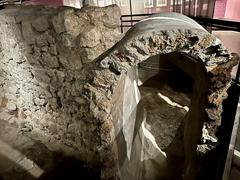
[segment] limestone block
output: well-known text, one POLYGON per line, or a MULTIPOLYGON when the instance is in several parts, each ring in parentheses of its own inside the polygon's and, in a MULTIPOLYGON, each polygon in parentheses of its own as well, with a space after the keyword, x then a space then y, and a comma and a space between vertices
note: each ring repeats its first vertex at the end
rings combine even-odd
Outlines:
POLYGON ((53 56, 48 53, 42 53, 42 57, 40 63, 45 66, 52 67, 50 68, 55 68, 59 67, 59 65, 58 60, 56 56, 53 56))
POLYGON ((60 12, 52 18, 52 22, 55 32, 59 34, 66 31, 65 29, 64 22, 64 17, 63 19, 64 15, 63 12, 60 12))
POLYGON ((33 44, 35 41, 35 36, 36 36, 34 32, 33 31, 31 24, 29 21, 26 20, 22 22, 22 31, 23 37, 27 43, 33 44))
POLYGON ((10 111, 16 111, 17 109, 17 107, 15 103, 9 101, 7 104, 6 108, 10 111))
POLYGON ((32 25, 36 31, 41 32, 42 32, 46 31, 49 27, 48 17, 46 16, 39 16, 41 17, 37 17, 33 22, 32 20, 32 25))
POLYGON ((97 28, 91 27, 85 31, 80 35, 79 40, 79 46, 81 47, 88 48, 92 48, 96 46, 100 43, 101 38, 101 34, 97 28))
POLYGON ((113 28, 117 28, 119 27, 121 23, 119 18, 121 15, 121 11, 118 10, 120 9, 116 6, 109 6, 105 9, 105 13, 102 19, 103 22, 106 27, 113 28))
POLYGON ((40 98, 36 97, 33 99, 34 104, 38 106, 43 106, 47 104, 47 100, 45 99, 40 98))
POLYGON ((101 8, 95 8, 91 7, 88 9, 83 9, 83 11, 87 13, 90 18, 91 22, 92 23, 98 26, 101 24, 102 24, 107 27, 115 29, 116 28, 120 26, 120 21, 119 17, 121 16, 121 12, 119 8, 115 5, 110 5, 103 9, 101 8))
MULTIPOLYGON (((17 101, 17 95, 8 91, 5 95, 5 99, 6 98, 9 100, 17 101)), ((8 89, 10 89, 9 87, 8 89)))
POLYGON ((20 165, 26 169, 27 170, 29 170, 33 168, 34 166, 34 162, 25 157, 20 161, 19 160, 19 165, 20 165))
POLYGON ((53 44, 55 41, 51 35, 47 32, 44 33, 39 36, 36 36, 36 45, 39 47, 48 46, 49 44, 53 44))
POLYGON ((63 53, 67 50, 63 50, 58 53, 60 53, 59 56, 59 61, 64 68, 70 70, 77 70, 82 69, 82 63, 81 59, 82 57, 80 58, 77 51, 76 53, 73 52, 69 52, 70 56, 67 56, 67 54, 63 53))
POLYGON ((86 18, 86 14, 84 13, 80 13, 77 15, 73 12, 71 13, 66 14, 64 21, 64 25, 66 29, 66 30, 71 36, 75 38, 82 32, 86 29, 86 27, 90 26, 89 20, 87 19, 86 18))
POLYGON ((62 83, 65 81, 65 73, 61 71, 55 71, 55 73, 59 82, 62 83))
POLYGON ((35 69, 34 71, 34 75, 36 79, 40 82, 47 83, 48 85, 51 81, 51 78, 46 70, 40 69, 35 69))
POLYGON ((118 29, 111 30, 107 28, 103 28, 101 31, 102 37, 102 41, 104 45, 104 48, 108 49, 114 45, 115 43, 121 39, 121 36, 119 34, 118 29), (112 38, 109 38, 110 37, 112 38))
POLYGON ((68 132, 77 132, 79 129, 79 125, 75 123, 71 124, 68 126, 68 132))
POLYGON ((48 122, 47 125, 48 123, 47 127, 48 126, 50 132, 54 134, 57 133, 57 127, 56 123, 52 122, 48 122))
POLYGON ((100 55, 101 55, 102 51, 105 49, 103 45, 99 44, 101 45, 96 46, 93 48, 81 48, 81 51, 80 51, 82 58, 82 62, 84 63, 88 63, 92 61, 100 55))
POLYGON ((49 51, 51 55, 57 56, 58 54, 57 48, 56 45, 50 45, 50 47, 49 51))

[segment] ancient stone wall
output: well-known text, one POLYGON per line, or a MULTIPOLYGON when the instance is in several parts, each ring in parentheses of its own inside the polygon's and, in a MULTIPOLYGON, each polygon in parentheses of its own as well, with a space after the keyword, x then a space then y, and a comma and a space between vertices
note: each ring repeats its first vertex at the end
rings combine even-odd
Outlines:
POLYGON ((26 7, 18 7, 2 10, 0 13, 0 57, 0 118, 9 122, 17 125, 22 133, 30 133, 35 139, 39 139, 51 149, 55 150, 62 149, 66 152, 84 154, 83 158, 88 161, 92 159, 97 150, 100 145, 100 138, 96 135, 98 131, 96 121, 93 121, 86 102, 84 91, 84 85, 89 81, 88 74, 93 72, 89 70, 89 62, 93 61, 96 57, 112 46, 120 37, 118 29, 119 25, 120 9, 116 6, 111 6, 103 8, 91 7, 87 7, 80 10, 69 8, 34 7, 28 6, 26 7))
MULTIPOLYGON (((97 108, 91 109, 90 107, 90 112, 95 119, 99 121, 99 127, 102 145, 103 169, 102 177, 106 179, 111 178, 117 179, 127 175, 121 171, 123 159, 129 158, 126 152, 124 157, 117 154, 122 151, 122 148, 126 148, 128 142, 118 141, 119 136, 125 133, 124 126, 119 132, 119 128, 115 129, 116 124, 121 126, 121 121, 108 114, 112 108, 106 108, 106 103, 116 107, 116 104, 112 104, 113 96, 107 92, 119 92, 118 85, 123 75, 128 73, 131 68, 148 59, 148 58, 157 54, 165 54, 175 52, 188 54, 196 59, 197 64, 197 68, 191 71, 194 82, 190 108, 185 118, 184 136, 185 168, 183 175, 186 179, 194 179, 196 167, 195 162, 197 151, 205 153, 215 147, 218 143, 216 133, 217 127, 221 124, 222 102, 227 96, 226 91, 231 83, 231 70, 233 66, 237 64, 237 58, 233 58, 230 52, 221 44, 220 40, 209 33, 194 21, 180 14, 168 13, 163 13, 144 20, 136 25, 128 31, 122 39, 112 48, 97 59, 98 67, 96 67, 95 72, 91 77, 95 80, 88 86, 88 92, 89 100, 95 97, 101 96, 106 98, 103 103, 96 101, 97 108), (100 82, 107 82, 108 85, 102 90, 100 82), (115 144, 121 144, 121 148, 117 148, 115 144)), ((181 59, 178 63, 182 66, 181 59)), ((187 69, 187 65, 181 69, 187 69)))
MULTIPOLYGON (((22 133, 31 134, 32 137, 41 141, 51 149, 62 149, 66 152, 77 152, 81 158, 87 161, 101 161, 102 179, 117 179, 127 177, 128 169, 122 169, 123 161, 126 168, 134 150, 137 158, 141 156, 137 147, 143 148, 141 143, 135 141, 133 133, 135 122, 130 121, 132 116, 136 121, 138 97, 136 81, 137 77, 132 70, 141 62, 154 55, 171 53, 175 51, 188 54, 196 58, 198 67, 194 73, 195 81, 191 106, 187 115, 184 140, 185 146, 185 153, 190 155, 186 160, 186 177, 192 175, 193 164, 199 140, 202 136, 203 142, 199 146, 215 143, 215 136, 216 128, 221 122, 221 110, 222 102, 226 95, 226 91, 231 81, 230 74, 231 69, 237 62, 219 40, 210 34, 194 21, 178 14, 163 14, 159 17, 152 17, 136 25, 116 44, 120 37, 118 31, 120 11, 115 5, 106 8, 88 7, 78 10, 67 8, 28 7, 8 9, 0 12, 0 118, 17 125, 22 133), (125 149, 122 157, 117 153, 125 149), (208 140, 204 142, 208 137, 213 137, 208 140), (107 51, 113 44, 115 44, 111 49, 107 51)), ((142 109, 140 119, 145 117, 142 109)), ((140 169, 142 164, 138 165, 136 169, 140 169)))

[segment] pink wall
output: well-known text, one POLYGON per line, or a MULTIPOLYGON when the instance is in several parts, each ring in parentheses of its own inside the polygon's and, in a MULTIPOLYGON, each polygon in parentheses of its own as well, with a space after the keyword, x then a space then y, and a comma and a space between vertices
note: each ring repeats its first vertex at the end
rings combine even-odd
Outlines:
POLYGON ((63 0, 29 0, 31 1, 26 1, 22 4, 31 5, 48 5, 59 6, 63 6, 63 0))
POLYGON ((229 19, 240 20, 240 0, 227 0, 226 10, 225 14, 225 18, 229 19))
POLYGON ((216 0, 215 5, 214 18, 224 18, 225 14, 226 7, 227 1, 228 0, 216 0))

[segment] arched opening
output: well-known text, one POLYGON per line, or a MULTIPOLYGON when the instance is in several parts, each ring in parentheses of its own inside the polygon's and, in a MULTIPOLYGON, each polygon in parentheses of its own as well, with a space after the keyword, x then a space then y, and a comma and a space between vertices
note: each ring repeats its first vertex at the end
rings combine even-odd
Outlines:
MULTIPOLYGON (((197 152, 204 153, 209 151, 209 146, 218 142, 216 135, 216 129, 221 122, 222 101, 226 96, 226 91, 231 80, 230 76, 230 72, 236 61, 232 60, 229 52, 223 46, 218 39, 211 35, 198 24, 192 20, 184 16, 177 14, 161 14, 149 18, 142 21, 129 30, 120 41, 105 53, 97 58, 96 61, 103 73, 98 72, 99 79, 105 77, 109 79, 109 73, 115 78, 110 78, 112 85, 109 90, 114 93, 110 96, 111 112, 111 116, 101 116, 104 122, 101 126, 101 140, 105 143, 107 138, 108 151, 103 156, 105 165, 102 169, 102 173, 104 177, 110 176, 117 176, 122 179, 196 179, 197 172, 196 162, 197 152), (182 121, 184 121, 183 129, 181 134, 182 138, 172 153, 166 150, 161 150, 157 144, 154 136, 145 126, 149 114, 146 110, 141 100, 138 84, 138 64, 141 68, 141 62, 148 62, 148 58, 158 54, 164 54, 168 60, 170 68, 164 68, 166 72, 157 78, 163 85, 170 82, 177 87, 180 81, 180 87, 172 94, 177 94, 174 101, 169 98, 171 90, 161 89, 166 95, 160 92, 153 92, 157 98, 153 97, 153 102, 158 100, 162 103, 167 103, 167 105, 156 108, 162 113, 164 109, 167 109, 163 119, 167 119, 173 115, 174 123, 179 122, 180 125, 175 128, 175 132, 170 136, 168 144, 174 144, 174 137, 178 137, 177 131, 181 126, 182 121), (156 171, 156 177, 149 177, 145 172, 149 173, 144 164, 144 162, 152 159, 158 161, 156 171), (189 108, 183 106, 184 104, 181 99, 178 104, 175 102, 179 94, 188 92, 185 96, 189 97, 189 108), (178 119, 175 111, 171 110, 173 104, 183 111, 186 110, 178 119), (183 158, 179 160, 174 157, 175 150, 183 149, 179 147, 185 147, 180 154, 183 158), (178 169, 170 168, 172 161, 178 169), (110 173, 109 169, 113 169, 113 161, 115 170, 110 173), (172 159, 166 154, 173 154, 172 159), (106 129, 110 132, 108 137, 106 129), (159 170, 163 173, 159 175, 159 170), (111 151, 111 159, 109 156, 111 151), (185 88, 185 91, 180 91, 185 88)), ((161 84, 148 82, 155 79, 153 70, 146 74, 147 77, 139 84, 157 84, 161 87, 161 84)), ((169 131, 172 128, 166 125, 162 130, 169 131)), ((150 171, 156 164, 154 161, 149 167, 150 171)), ((166 140, 163 135, 159 141, 163 142, 166 140)), ((102 93, 109 97, 106 90, 102 93)), ((156 124, 151 126, 158 129, 156 124)), ((150 104, 153 108, 157 105, 150 104)))
POLYGON ((146 111, 146 117, 144 122, 145 130, 143 131, 148 131, 145 136, 149 133, 153 136, 151 137, 144 137, 147 145, 152 143, 158 146, 145 146, 144 149, 143 174, 144 179, 180 179, 184 172, 184 161, 185 157, 184 148, 184 127, 187 120, 186 119, 187 114, 191 105, 191 100, 194 81, 194 78, 189 70, 196 68, 197 61, 196 59, 185 54, 177 53, 171 53, 167 54, 162 54, 151 57, 138 65, 139 88, 141 96, 140 104, 146 111), (165 159, 159 159, 160 153, 164 153, 165 159), (179 65, 180 61, 183 65, 179 65))
POLYGON ((112 101, 113 106, 112 113, 116 139, 116 145, 119 171, 122 179, 129 179, 138 177, 141 179, 180 179, 187 174, 187 176, 194 175, 195 164, 194 162, 196 154, 197 144, 201 136, 202 122, 204 119, 204 103, 206 95, 206 79, 205 68, 197 58, 182 53, 174 52, 175 53, 164 54, 153 56, 148 59, 129 69, 126 73, 122 73, 117 86, 116 86, 112 101))

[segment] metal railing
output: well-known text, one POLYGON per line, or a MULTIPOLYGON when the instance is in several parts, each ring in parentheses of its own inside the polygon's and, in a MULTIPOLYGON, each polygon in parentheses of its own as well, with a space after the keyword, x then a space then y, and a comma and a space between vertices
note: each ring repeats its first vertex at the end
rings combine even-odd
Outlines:
MULTIPOLYGON (((207 29, 211 31, 212 30, 228 30, 240 32, 240 21, 236 21, 221 19, 216 19, 203 17, 199 17, 189 16, 191 18, 207 29)), ((120 17, 121 23, 121 32, 123 33, 124 30, 122 29, 126 28, 130 28, 135 24, 143 19, 144 19, 152 15, 156 14, 158 13, 151 13, 149 14, 135 14, 123 15, 120 17)), ((239 84, 240 70, 240 66, 239 66, 236 74, 236 78, 233 80, 238 84, 239 84)))
MULTIPOLYGON (((0 5, 4 5, 9 4, 10 1, 8 0, 0 0, 0 5)), ((22 0, 13 0, 13 3, 16 4, 21 4, 22 2, 22 0)))
MULTIPOLYGON (((236 21, 221 19, 216 19, 203 17, 199 17, 189 16, 191 18, 207 29, 216 30, 229 30, 236 31, 240 32, 240 21, 236 21)), ((129 28, 133 26, 136 23, 143 19, 152 15, 156 14, 157 13, 154 13, 150 14, 136 14, 122 15, 120 19, 121 21, 121 30, 122 34, 124 32, 124 28, 129 28)))

